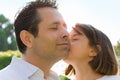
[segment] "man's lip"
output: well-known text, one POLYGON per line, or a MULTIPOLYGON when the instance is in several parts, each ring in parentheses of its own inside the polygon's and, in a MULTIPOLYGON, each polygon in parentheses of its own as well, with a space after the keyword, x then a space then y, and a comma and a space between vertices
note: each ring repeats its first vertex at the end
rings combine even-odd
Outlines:
POLYGON ((56 44, 59 45, 69 45, 69 43, 59 43, 61 44, 56 44))

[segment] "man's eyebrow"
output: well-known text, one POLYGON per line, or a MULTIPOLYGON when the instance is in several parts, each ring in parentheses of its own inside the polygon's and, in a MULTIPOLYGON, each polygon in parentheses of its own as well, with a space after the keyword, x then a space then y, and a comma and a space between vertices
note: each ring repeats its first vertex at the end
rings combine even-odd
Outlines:
MULTIPOLYGON (((51 23, 53 24, 60 24, 60 22, 56 21, 56 22, 51 23)), ((64 22, 63 26, 66 28, 67 28, 67 26, 64 22)))
POLYGON ((56 22, 51 23, 53 24, 60 24, 60 23, 56 21, 56 22))
POLYGON ((55 24, 59 24, 59 22, 55 21, 57 22, 52 22, 52 23, 48 25, 50 26, 55 24))

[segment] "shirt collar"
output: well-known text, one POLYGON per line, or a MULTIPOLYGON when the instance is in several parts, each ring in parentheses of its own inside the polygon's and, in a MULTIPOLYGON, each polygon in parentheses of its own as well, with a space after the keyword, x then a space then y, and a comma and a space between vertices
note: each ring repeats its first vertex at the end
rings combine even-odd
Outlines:
POLYGON ((21 74, 23 74, 28 77, 32 76, 34 73, 38 72, 42 75, 39 75, 44 78, 44 72, 42 70, 35 66, 31 64, 20 58, 18 58, 14 56, 12 59, 11 64, 10 62, 10 66, 15 67, 16 71, 20 72, 24 72, 21 74))

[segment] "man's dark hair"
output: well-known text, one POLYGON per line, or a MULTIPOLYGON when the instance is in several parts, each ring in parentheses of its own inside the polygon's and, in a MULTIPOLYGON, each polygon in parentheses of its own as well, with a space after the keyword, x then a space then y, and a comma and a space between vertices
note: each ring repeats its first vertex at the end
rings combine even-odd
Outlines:
POLYGON ((39 16, 37 10, 37 9, 47 7, 49 7, 57 9, 56 1, 54 0, 38 0, 30 2, 20 11, 20 12, 16 18, 14 24, 15 31, 17 44, 18 44, 18 49, 19 47, 20 52, 24 53, 26 51, 26 47, 23 43, 20 38, 20 32, 23 30, 25 30, 29 32, 35 37, 38 35, 38 23, 40 23, 42 21, 40 13, 39 16))

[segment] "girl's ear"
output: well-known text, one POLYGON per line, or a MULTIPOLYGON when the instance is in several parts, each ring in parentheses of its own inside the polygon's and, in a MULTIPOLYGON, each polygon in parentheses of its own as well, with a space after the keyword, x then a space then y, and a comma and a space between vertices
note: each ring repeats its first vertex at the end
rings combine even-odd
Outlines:
POLYGON ((24 45, 25 45, 29 48, 33 47, 32 46, 32 41, 33 35, 28 32, 29 31, 23 30, 20 32, 20 38, 24 45))
POLYGON ((93 57, 91 56, 96 56, 97 55, 97 50, 98 50, 99 51, 101 51, 101 46, 99 45, 97 45, 97 49, 96 51, 96 49, 92 48, 91 49, 89 55, 89 56, 93 57))
POLYGON ((90 57, 93 57, 97 55, 97 53, 95 49, 91 48, 89 54, 90 57))
POLYGON ((96 56, 97 54, 95 50, 93 48, 93 50, 89 52, 89 56, 92 57, 96 56))

